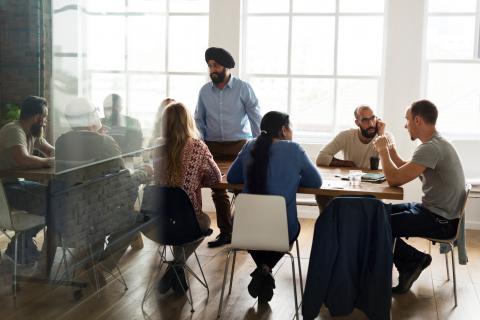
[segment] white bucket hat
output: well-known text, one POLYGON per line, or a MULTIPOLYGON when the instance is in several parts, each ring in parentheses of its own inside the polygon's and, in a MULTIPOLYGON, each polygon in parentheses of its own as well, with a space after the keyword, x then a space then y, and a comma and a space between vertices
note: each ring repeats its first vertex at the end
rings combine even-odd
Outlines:
POLYGON ((76 98, 69 102, 66 107, 64 114, 69 123, 72 128, 85 127, 89 127, 93 126, 98 131, 102 126, 98 112, 98 109, 93 106, 87 99, 83 98, 76 98))

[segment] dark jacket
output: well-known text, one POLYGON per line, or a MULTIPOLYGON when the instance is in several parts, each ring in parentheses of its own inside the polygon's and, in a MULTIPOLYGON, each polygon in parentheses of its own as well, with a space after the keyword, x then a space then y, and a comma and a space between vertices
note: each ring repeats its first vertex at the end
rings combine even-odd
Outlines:
POLYGON ((323 303, 327 306, 332 316, 342 316, 350 314, 355 306, 362 311, 371 319, 390 319, 392 270, 392 242, 389 216, 382 202, 376 199, 352 197, 343 197, 332 200, 316 221, 304 296, 302 307, 302 312, 304 319, 314 319, 318 314, 323 303))

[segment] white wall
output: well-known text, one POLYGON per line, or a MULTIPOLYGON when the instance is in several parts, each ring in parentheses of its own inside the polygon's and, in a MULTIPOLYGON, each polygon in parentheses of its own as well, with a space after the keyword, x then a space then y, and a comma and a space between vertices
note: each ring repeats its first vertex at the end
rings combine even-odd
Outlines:
MULTIPOLYGON (((412 142, 404 126, 405 122, 404 116, 405 108, 413 102, 422 98, 423 73, 422 64, 424 56, 425 0, 387 0, 385 20, 385 36, 386 42, 384 54, 384 87, 383 96, 378 107, 382 109, 383 118, 387 124, 387 130, 393 133, 400 154, 406 159, 410 158, 418 142, 412 142)), ((238 63, 241 56, 241 0, 210 0, 210 21, 211 27, 209 43, 212 46, 223 46, 230 51, 238 63)), ((467 228, 480 229, 480 198, 471 198, 468 203, 466 221, 467 228)), ((421 184, 417 179, 405 186, 405 201, 421 201, 421 184)), ((322 147, 322 144, 303 144, 310 158, 314 159, 322 147)), ((204 209, 210 212, 214 209, 209 190, 203 190, 204 209)), ((300 216, 311 217, 316 217, 317 208, 299 207, 300 216)), ((238 68, 234 68, 234 74, 239 75, 238 68)))

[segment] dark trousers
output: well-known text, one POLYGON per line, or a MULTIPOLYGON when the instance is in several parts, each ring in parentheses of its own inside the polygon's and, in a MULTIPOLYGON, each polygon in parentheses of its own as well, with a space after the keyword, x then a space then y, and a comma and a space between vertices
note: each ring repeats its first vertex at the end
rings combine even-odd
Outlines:
MULTIPOLYGON (((233 223, 231 214, 230 199, 225 189, 212 189, 212 198, 216 209, 217 225, 220 230, 220 233, 231 234, 232 232, 233 223)), ((228 141, 224 142, 210 141, 205 141, 206 144, 213 156, 215 161, 233 161, 236 157, 246 142, 246 140, 241 140, 237 141, 228 141)))
MULTIPOLYGON (((272 251, 271 251, 250 250, 248 251, 255 263, 256 263, 257 267, 261 267, 262 265, 266 265, 271 269, 273 269, 278 262, 283 257, 284 253, 272 251)), ((298 237, 300 232, 300 228, 295 236, 290 242, 290 247, 291 247, 298 237)))
POLYGON ((410 271, 417 266, 418 262, 425 254, 419 251, 405 242, 399 237, 427 237, 441 239, 447 239, 453 237, 456 232, 459 219, 449 220, 433 213, 418 203, 406 203, 404 204, 387 205, 392 209, 390 215, 391 219, 392 237, 397 238, 396 242, 393 260, 396 267, 399 272, 410 271))

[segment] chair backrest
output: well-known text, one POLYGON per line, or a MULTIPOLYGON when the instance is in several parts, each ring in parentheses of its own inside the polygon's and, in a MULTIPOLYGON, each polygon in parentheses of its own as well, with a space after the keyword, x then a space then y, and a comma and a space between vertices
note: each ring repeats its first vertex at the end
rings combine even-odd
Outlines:
POLYGON ((242 249, 263 250, 285 252, 289 252, 289 240, 287 215, 285 199, 282 196, 272 195, 243 194, 243 193, 238 195, 235 201, 235 212, 232 237, 232 247, 242 249))
POLYGON ((457 239, 460 232, 462 223, 461 223, 464 218, 465 214, 465 210, 467 201, 469 196, 469 194, 472 188, 472 185, 470 184, 466 184, 465 187, 465 197, 463 202, 461 208, 458 226, 457 225, 457 230, 455 235, 455 239, 457 239))
POLYGON ((0 228, 9 229, 12 227, 11 213, 10 210, 4 189, 1 179, 0 182, 0 228))
POLYGON ((132 180, 129 170, 123 170, 95 177, 72 186, 68 177, 57 176, 55 180, 51 181, 51 202, 50 212, 57 231, 62 235, 64 245, 68 247, 80 248, 104 239, 106 236, 133 226, 135 222, 134 207, 138 187, 132 180))
POLYGON ((141 212, 156 220, 155 224, 158 229, 158 241, 163 245, 182 245, 196 240, 203 237, 193 206, 188 196, 184 190, 180 188, 169 187, 165 187, 157 185, 149 185, 144 188, 143 193, 143 198, 141 208, 141 212))

